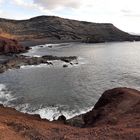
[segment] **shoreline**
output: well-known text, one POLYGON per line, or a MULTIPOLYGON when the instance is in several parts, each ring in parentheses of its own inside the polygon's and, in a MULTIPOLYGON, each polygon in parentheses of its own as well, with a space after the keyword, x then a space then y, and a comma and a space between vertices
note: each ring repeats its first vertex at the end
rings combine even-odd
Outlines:
MULTIPOLYGON (((3 59, 5 59, 0 62, 0 73, 2 73, 8 70, 8 69, 12 69, 14 68, 18 69, 22 67, 23 66, 38 65, 42 64, 53 65, 53 60, 54 61, 56 60, 61 61, 66 63, 61 67, 66 68, 67 68, 69 64, 70 65, 76 65, 74 64, 78 65, 78 61, 76 56, 70 56, 66 57, 66 56, 61 57, 49 55, 47 55, 40 57, 32 57, 21 55, 9 55, 9 58, 7 54, 7 56, 3 55, 3 59), (52 61, 52 62, 50 62, 48 61, 52 61), (75 62, 72 61, 77 61, 75 62)), ((2 60, 2 55, 1 58, 2 60)))
POLYGON ((26 41, 19 41, 19 45, 20 44, 25 47, 30 47, 40 45, 50 44, 54 44, 69 43, 81 43, 92 44, 107 43, 114 43, 129 42, 139 42, 140 40, 136 41, 129 40, 127 41, 128 40, 124 41, 112 41, 98 42, 90 42, 92 43, 88 42, 85 42, 81 40, 52 40, 54 41, 50 40, 49 41, 44 39, 39 39, 41 40, 37 40, 31 41, 32 40, 26 41))
POLYGON ((58 44, 61 43, 59 44, 64 43, 84 43, 82 41, 78 40, 52 40, 54 41, 50 40, 49 41, 46 39, 41 39, 39 40, 40 39, 36 40, 30 41, 32 40, 26 41, 19 41, 19 45, 20 44, 25 47, 30 47, 39 45, 52 44, 58 44))

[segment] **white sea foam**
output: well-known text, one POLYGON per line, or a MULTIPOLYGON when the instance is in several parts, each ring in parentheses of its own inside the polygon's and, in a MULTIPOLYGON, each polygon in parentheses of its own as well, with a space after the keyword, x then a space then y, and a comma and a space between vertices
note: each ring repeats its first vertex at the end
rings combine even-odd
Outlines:
POLYGON ((38 55, 33 55, 33 57, 37 57, 40 58, 42 56, 38 55))
POLYGON ((84 58, 80 56, 80 58, 79 56, 77 60, 81 66, 82 65, 89 63, 88 62, 85 58, 84 58))
POLYGON ((8 105, 9 101, 11 101, 15 99, 11 94, 10 90, 9 92, 8 89, 7 90, 6 85, 2 84, 0 84, 0 103, 4 105, 8 105))
POLYGON ((67 118, 65 119, 70 119, 78 115, 83 114, 91 110, 93 107, 89 108, 82 109, 82 110, 77 112, 76 110, 69 111, 67 110, 68 111, 62 110, 60 111, 59 107, 48 107, 40 109, 39 109, 34 112, 30 113, 31 114, 39 114, 42 119, 45 119, 43 118, 50 120, 50 121, 57 120, 59 116, 63 115, 67 118))
POLYGON ((16 109, 16 110, 20 111, 24 113, 33 114, 39 114, 42 119, 45 119, 43 118, 50 120, 50 121, 57 120, 59 116, 63 115, 68 119, 72 118, 73 117, 84 113, 92 109, 90 108, 85 108, 79 111, 73 110, 69 111, 69 108, 66 106, 61 105, 44 107, 39 107, 39 109, 34 107, 34 108, 30 106, 30 104, 28 103, 16 105, 13 105, 15 104, 10 102, 18 99, 13 96, 12 96, 10 91, 8 91, 7 87, 6 89, 6 85, 2 84, 0 84, 0 103, 4 105, 5 106, 11 107, 16 109), (63 109, 64 108, 66 109, 63 109))
POLYGON ((51 121, 55 119, 57 119, 60 114, 60 110, 59 112, 58 107, 48 107, 40 109, 39 109, 34 112, 31 113, 34 114, 39 114, 42 119, 46 118, 47 119, 51 121))
MULTIPOLYGON (((48 44, 42 45, 32 46, 30 50, 28 51, 29 52, 23 55, 27 55, 32 56, 32 53, 33 54, 39 50, 41 48, 46 48, 50 49, 54 48, 57 49, 65 47, 69 45, 69 43, 61 43, 57 44, 48 44), (49 47, 50 46, 52 47, 49 47)), ((33 56, 38 57, 42 57, 38 55, 33 55, 33 56)))
POLYGON ((36 68, 41 68, 45 67, 49 68, 53 66, 58 67, 64 68, 63 67, 63 65, 67 65, 69 67, 67 68, 77 67, 81 65, 83 65, 87 63, 85 61, 81 61, 75 60, 71 61, 72 64, 60 61, 61 60, 54 60, 52 61, 47 61, 53 63, 53 65, 44 64, 34 65, 26 65, 20 66, 21 69, 25 69, 36 68))
POLYGON ((46 67, 50 67, 52 65, 44 64, 41 64, 37 65, 24 65, 19 68, 24 69, 37 68, 46 67))
POLYGON ((0 91, 6 88, 7 87, 3 84, 0 84, 0 91))
POLYGON ((57 120, 59 116, 63 115, 67 118, 65 119, 70 119, 78 115, 83 114, 91 110, 94 107, 89 108, 85 108, 79 111, 74 110, 70 111, 68 110, 70 109, 65 110, 61 109, 63 110, 59 109, 61 108, 61 106, 63 107, 63 105, 57 105, 59 106, 51 107, 45 107, 37 109, 33 108, 32 110, 29 104, 23 104, 21 105, 20 105, 16 107, 15 108, 15 109, 24 113, 32 114, 32 115, 36 114, 41 115, 39 116, 43 119, 46 119, 50 121, 57 120))
POLYGON ((27 102, 26 104, 21 104, 17 106, 14 107, 15 109, 24 113, 28 113, 28 111, 27 111, 30 106, 27 102))

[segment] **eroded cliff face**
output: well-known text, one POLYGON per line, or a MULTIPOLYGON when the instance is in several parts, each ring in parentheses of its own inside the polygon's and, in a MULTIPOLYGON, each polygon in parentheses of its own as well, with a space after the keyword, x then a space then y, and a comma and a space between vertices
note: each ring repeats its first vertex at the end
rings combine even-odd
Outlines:
POLYGON ((92 110, 84 115, 83 119, 86 127, 93 127, 103 125, 118 125, 116 124, 125 125, 126 127, 131 126, 133 128, 137 127, 138 124, 139 126, 138 128, 140 128, 140 92, 139 91, 127 88, 114 88, 116 89, 109 90, 103 93, 98 102, 97 102, 92 110))
POLYGON ((109 90, 104 93, 103 94, 93 109, 93 110, 83 115, 84 127, 82 128, 70 126, 69 124, 64 124, 66 120, 64 116, 60 118, 64 121, 59 120, 54 122, 50 122, 46 120, 41 120, 39 116, 37 115, 34 116, 21 113, 13 109, 9 108, 5 108, 2 106, 0 106, 0 138, 3 140, 55 140, 53 139, 62 140, 113 140, 135 140, 140 139, 140 92, 136 90, 125 88, 117 88, 115 89, 109 90))
POLYGON ((38 17, 32 18, 28 20, 20 20, 18 21, 16 20, 0 19, 0 36, 8 37, 16 39, 20 41, 29 41, 27 40, 34 41, 55 41, 71 41, 96 42, 117 41, 125 41, 140 40, 140 38, 135 36, 130 35, 127 33, 120 30, 114 26, 115 25, 104 23, 106 24, 97 23, 93 23, 81 21, 71 20, 58 17, 50 16, 40 16, 38 17))
POLYGON ((21 53, 26 51, 26 48, 22 46, 14 39, 10 39, 2 37, 0 37, 0 54, 16 53, 21 53))

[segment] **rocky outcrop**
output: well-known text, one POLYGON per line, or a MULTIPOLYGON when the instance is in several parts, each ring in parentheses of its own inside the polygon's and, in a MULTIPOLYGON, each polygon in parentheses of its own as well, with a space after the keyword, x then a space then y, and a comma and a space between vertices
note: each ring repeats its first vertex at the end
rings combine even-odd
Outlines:
MULTIPOLYGON (((4 140, 28 140, 26 139, 35 140, 55 140, 53 139, 61 140, 59 139, 66 140, 122 140, 136 140, 140 139, 140 92, 136 90, 127 88, 117 88, 115 89, 109 90, 103 93, 103 94, 93 109, 93 110, 83 115, 83 117, 85 124, 84 128, 70 126, 67 124, 65 116, 60 116, 58 121, 52 122, 45 120, 41 120, 38 115, 30 115, 21 113, 13 109, 0 106, 0 127, 1 133, 0 138, 4 140)), ((78 121, 82 121, 82 117, 78 121)))
POLYGON ((95 42, 93 43, 112 41, 127 41, 140 40, 140 36, 134 36, 122 31, 117 28, 112 24, 106 23, 94 23, 82 21, 71 20, 53 16, 38 16, 40 17, 36 17, 26 20, 16 20, 0 19, 0 35, 3 36, 13 38, 18 40, 19 41, 27 42, 28 43, 32 42, 36 44, 43 44, 47 42, 66 42, 70 41, 89 42, 95 42))
POLYGON ((140 129, 140 93, 139 91, 127 88, 114 88, 116 89, 109 90, 103 93, 98 102, 97 102, 92 110, 84 115, 83 117, 84 123, 85 121, 85 126, 93 127, 97 126, 108 125, 115 125, 120 124, 125 125, 129 127, 130 126, 137 127, 138 124, 140 129))
POLYGON ((23 47, 14 39, 9 39, 2 37, 0 37, 0 54, 4 54, 15 53, 20 53, 25 52, 27 48, 23 47))
MULTIPOLYGON (((17 55, 13 54, 15 55, 12 54, 11 56, 11 53, 9 57, 9 55, 5 56, 6 58, 2 63, 0 60, 0 73, 2 73, 9 69, 17 68, 15 69, 17 69, 21 67, 21 66, 32 65, 37 65, 42 64, 53 65, 53 62, 49 62, 52 61, 57 60, 62 61, 68 64, 73 65, 73 64, 72 60, 73 62, 75 59, 76 63, 74 61, 74 64, 77 64, 77 58, 76 56, 72 56, 64 57, 66 56, 61 57, 49 55, 47 55, 40 57, 29 57, 21 55, 17 55)), ((66 65, 67 67, 69 66, 67 65, 66 65)))

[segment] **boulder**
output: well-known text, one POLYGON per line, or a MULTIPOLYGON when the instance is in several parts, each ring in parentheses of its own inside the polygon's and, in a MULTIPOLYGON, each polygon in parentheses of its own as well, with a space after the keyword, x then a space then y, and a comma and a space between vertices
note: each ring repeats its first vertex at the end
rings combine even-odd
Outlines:
POLYGON ((66 122, 66 117, 63 115, 59 116, 59 117, 57 121, 65 124, 66 122))
POLYGON ((65 64, 64 63, 63 68, 67 68, 69 66, 65 64))

